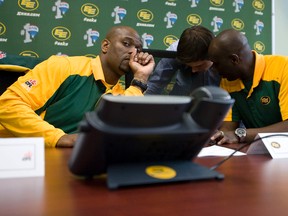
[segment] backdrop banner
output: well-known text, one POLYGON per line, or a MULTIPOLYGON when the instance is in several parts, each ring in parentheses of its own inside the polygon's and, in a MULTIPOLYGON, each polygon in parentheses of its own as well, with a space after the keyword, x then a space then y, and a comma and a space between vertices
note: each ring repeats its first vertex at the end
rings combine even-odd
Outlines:
POLYGON ((135 28, 140 34, 145 48, 165 50, 172 43, 179 38, 185 28, 196 25, 203 25, 212 31, 216 35, 224 29, 233 28, 246 34, 251 48, 259 53, 272 54, 272 0, 266 0, 64 0, 0 0, 0 55, 8 54, 46 58, 52 55, 84 55, 94 57, 99 53, 101 42, 109 28, 116 25, 126 25, 135 28))

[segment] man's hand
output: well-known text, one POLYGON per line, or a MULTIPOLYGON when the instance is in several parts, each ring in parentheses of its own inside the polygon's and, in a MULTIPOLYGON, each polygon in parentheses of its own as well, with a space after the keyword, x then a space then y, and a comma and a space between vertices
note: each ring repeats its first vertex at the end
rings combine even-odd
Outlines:
POLYGON ((234 131, 226 131, 224 132, 219 130, 217 131, 216 131, 214 135, 210 138, 212 142, 214 142, 218 145, 226 144, 237 143, 239 142, 238 137, 236 136, 234 131))
POLYGON ((63 135, 58 141, 56 145, 56 147, 73 147, 75 142, 76 142, 76 141, 78 134, 65 134, 67 135, 63 135))
POLYGON ((130 59, 129 64, 132 71, 134 75, 134 78, 142 82, 146 83, 155 66, 155 62, 153 56, 146 52, 139 52, 138 54, 136 48, 135 51, 130 55, 130 59))

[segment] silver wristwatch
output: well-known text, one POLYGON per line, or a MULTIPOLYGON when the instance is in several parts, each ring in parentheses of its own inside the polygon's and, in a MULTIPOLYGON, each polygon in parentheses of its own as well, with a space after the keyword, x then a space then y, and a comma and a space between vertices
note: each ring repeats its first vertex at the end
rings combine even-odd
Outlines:
POLYGON ((235 130, 235 134, 239 139, 239 143, 245 142, 246 134, 247 136, 246 129, 244 128, 238 128, 235 130))

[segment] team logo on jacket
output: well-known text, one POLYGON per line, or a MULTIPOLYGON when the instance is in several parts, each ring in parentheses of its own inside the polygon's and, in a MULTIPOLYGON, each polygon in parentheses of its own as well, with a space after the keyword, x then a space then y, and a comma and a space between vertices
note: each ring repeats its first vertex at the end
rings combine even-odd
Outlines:
POLYGON ((271 98, 268 96, 262 96, 260 100, 261 104, 263 105, 267 105, 271 102, 271 98))

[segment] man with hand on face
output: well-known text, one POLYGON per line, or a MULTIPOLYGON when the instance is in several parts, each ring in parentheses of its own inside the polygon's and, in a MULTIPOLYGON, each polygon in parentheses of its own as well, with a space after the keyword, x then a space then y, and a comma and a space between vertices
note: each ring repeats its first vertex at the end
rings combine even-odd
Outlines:
POLYGON ((177 51, 175 59, 171 58, 164 58, 160 60, 155 69, 148 82, 148 88, 144 95, 154 95, 165 94, 164 90, 174 77, 175 75, 175 82, 172 89, 168 94, 171 95, 190 95, 196 88, 207 85, 219 86, 220 80, 220 76, 216 73, 214 73, 209 69, 213 63, 208 59, 208 48, 211 41, 214 37, 214 34, 208 29, 202 26, 193 26, 184 30, 181 35, 179 41, 174 42, 168 49, 170 51, 177 51))
POLYGON ((21 77, 4 92, 0 98, 0 137, 44 137, 46 147, 72 147, 77 138, 77 128, 85 113, 89 111, 93 111, 96 104, 100 97, 104 94, 135 96, 136 95, 142 95, 149 76, 154 69, 155 63, 152 55, 141 52, 142 48, 141 38, 135 30, 127 26, 115 26, 110 29, 101 44, 101 53, 94 59, 83 56, 68 57, 60 56, 52 56, 39 64, 25 75, 21 77), (134 77, 128 89, 123 89, 119 82, 120 77, 131 71, 134 77))
POLYGON ((221 128, 210 138, 219 144, 230 143, 252 142, 258 133, 267 133, 288 132, 288 57, 284 56, 268 55, 262 55, 252 51, 244 34, 232 29, 228 29, 220 33, 210 44, 208 52, 213 65, 212 69, 217 72, 223 77, 220 86, 229 92, 231 97, 235 99, 235 103, 225 119, 221 128), (239 126, 240 122, 244 124, 245 128, 239 126))

